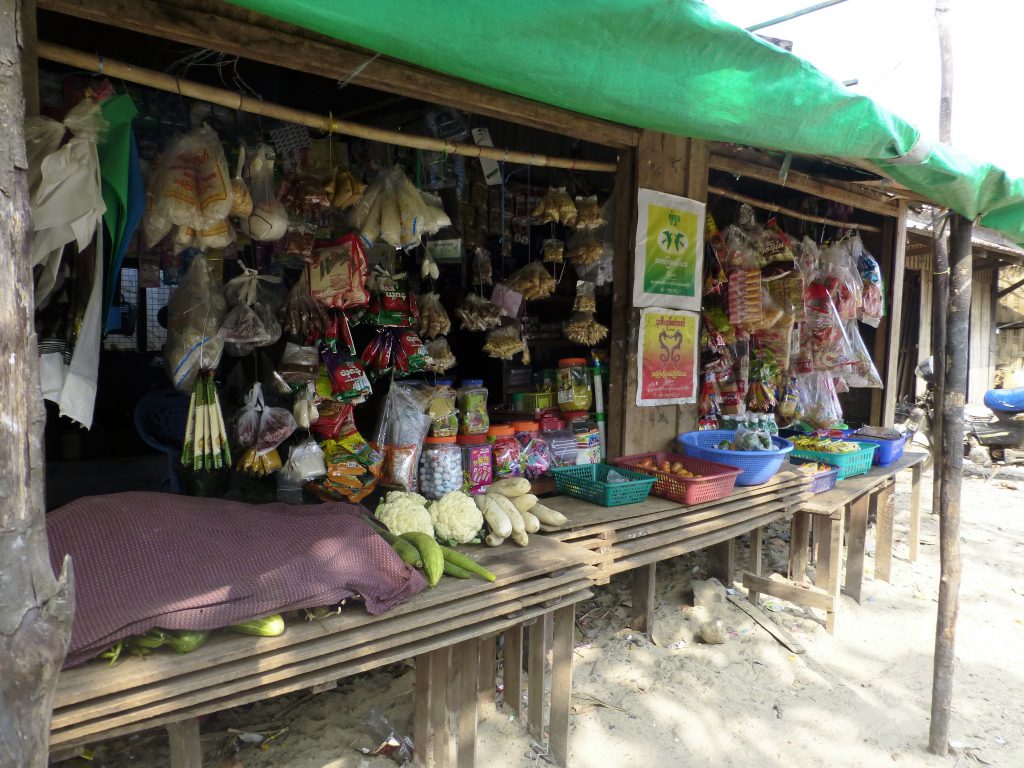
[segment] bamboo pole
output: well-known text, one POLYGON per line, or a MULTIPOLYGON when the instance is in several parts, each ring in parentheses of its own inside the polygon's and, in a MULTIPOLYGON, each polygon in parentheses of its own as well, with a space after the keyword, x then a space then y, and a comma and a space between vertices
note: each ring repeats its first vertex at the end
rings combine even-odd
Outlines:
POLYGON ((615 173, 617 163, 568 158, 453 142, 435 138, 376 128, 279 105, 239 93, 199 83, 44 41, 38 41, 39 58, 110 76, 114 78, 249 113, 309 127, 327 133, 334 133, 411 148, 526 165, 584 171, 615 173))
POLYGON ((845 222, 808 214, 761 200, 716 186, 708 185, 708 193, 753 206, 760 209, 813 223, 845 229, 858 229, 863 231, 876 233, 881 231, 880 227, 864 224, 845 222))
POLYGON ((950 250, 950 296, 947 310, 945 392, 942 403, 943 417, 943 447, 940 471, 943 476, 940 507, 940 580, 936 626, 929 750, 943 756, 948 750, 955 656, 955 637, 958 613, 958 598, 961 576, 960 532, 960 514, 963 456, 964 408, 966 398, 972 266, 971 241, 972 223, 956 214, 951 221, 950 250))

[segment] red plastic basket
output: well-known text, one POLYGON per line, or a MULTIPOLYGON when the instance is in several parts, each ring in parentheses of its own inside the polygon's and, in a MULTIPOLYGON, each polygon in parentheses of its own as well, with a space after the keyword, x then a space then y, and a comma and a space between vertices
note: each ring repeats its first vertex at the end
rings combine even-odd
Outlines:
POLYGON ((714 501, 728 496, 733 490, 737 478, 743 470, 727 465, 669 452, 651 452, 620 457, 614 460, 614 464, 657 478, 652 490, 653 495, 690 505, 714 501), (657 465, 666 460, 671 464, 680 462, 686 470, 702 476, 694 478, 681 477, 652 468, 640 467, 639 463, 649 458, 657 465))

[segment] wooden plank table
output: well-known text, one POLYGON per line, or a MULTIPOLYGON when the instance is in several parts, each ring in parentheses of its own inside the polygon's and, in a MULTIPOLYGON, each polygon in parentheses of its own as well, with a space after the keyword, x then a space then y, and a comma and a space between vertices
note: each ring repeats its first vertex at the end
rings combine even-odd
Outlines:
POLYGON ((569 520, 562 526, 542 526, 542 532, 551 538, 584 546, 592 552, 591 563, 597 567, 596 584, 606 583, 613 574, 633 571, 632 628, 649 634, 652 630, 656 563, 662 560, 707 547, 713 547, 716 574, 725 583, 731 582, 733 567, 733 543, 736 537, 791 515, 807 498, 810 476, 784 466, 768 483, 756 486, 737 486, 732 494, 718 501, 689 505, 651 495, 641 503, 612 507, 606 507, 568 496, 545 499, 543 503, 565 515, 569 520))
POLYGON ((908 468, 912 473, 909 560, 916 561, 920 532, 920 478, 926 453, 904 453, 902 457, 888 466, 874 466, 865 474, 839 481, 834 489, 807 498, 794 513, 791 531, 789 573, 789 581, 773 581, 761 577, 758 563, 751 562, 742 579, 750 598, 755 603, 761 593, 826 610, 826 630, 834 633, 840 586, 843 534, 844 528, 848 529, 844 592, 859 603, 862 593, 867 530, 872 514, 876 520, 875 578, 889 581, 893 554, 894 498, 895 476, 908 468), (816 566, 814 587, 806 584, 809 538, 813 538, 816 566))
MULTIPOLYGON (((331 682, 408 658, 416 657, 415 733, 416 763, 443 768, 456 759, 460 768, 471 766, 475 758, 476 722, 480 688, 494 696, 494 678, 479 671, 494 668, 495 635, 505 632, 520 633, 538 621, 555 625, 549 723, 533 712, 530 720, 539 740, 548 732, 550 758, 563 767, 567 756, 568 685, 571 680, 571 645, 575 603, 587 597, 595 575, 588 548, 535 536, 528 547, 471 548, 466 551, 497 576, 495 583, 448 578, 386 613, 372 617, 361 606, 344 609, 340 614, 313 622, 291 623, 283 636, 262 639, 219 632, 192 654, 156 653, 145 658, 127 658, 113 668, 96 661, 60 673, 51 722, 51 753, 64 756, 81 745, 163 725, 170 731, 173 768, 191 767, 198 752, 198 716, 331 682)), ((530 701, 544 702, 544 665, 529 668, 530 701)), ((547 653, 546 636, 530 629, 531 649, 547 653)))

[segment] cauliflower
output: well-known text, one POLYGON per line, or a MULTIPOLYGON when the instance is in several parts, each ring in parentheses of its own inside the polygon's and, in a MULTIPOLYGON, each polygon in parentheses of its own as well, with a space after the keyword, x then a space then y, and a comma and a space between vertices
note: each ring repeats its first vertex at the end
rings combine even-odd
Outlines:
POLYGON ((448 493, 429 505, 429 514, 434 527, 435 534, 438 539, 451 544, 461 544, 470 542, 478 537, 484 522, 482 514, 473 499, 464 493, 456 490, 448 493))
POLYGON ((433 536, 434 532, 430 514, 425 505, 427 500, 420 494, 397 491, 393 491, 388 493, 383 502, 379 504, 375 511, 375 515, 387 528, 392 534, 397 535, 412 531, 420 532, 433 536))

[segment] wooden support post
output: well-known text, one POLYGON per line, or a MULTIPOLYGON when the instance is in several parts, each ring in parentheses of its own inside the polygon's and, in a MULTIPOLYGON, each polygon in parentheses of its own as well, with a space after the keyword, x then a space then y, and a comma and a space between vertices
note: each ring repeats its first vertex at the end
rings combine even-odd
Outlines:
POLYGON ((172 723, 166 726, 169 739, 171 768, 202 768, 202 753, 198 718, 190 718, 183 721, 172 723))
POLYGON ((548 757, 555 765, 566 768, 568 760, 568 738, 571 692, 575 606, 571 604, 558 609, 554 613, 554 620, 549 738, 548 757))
POLYGON ((430 705, 432 664, 431 666, 431 653, 417 655, 415 666, 415 683, 413 729, 413 743, 414 747, 413 764, 425 768, 432 765, 432 754, 430 747, 433 736, 430 705))
POLYGON ((909 553, 908 558, 910 562, 916 562, 919 553, 921 485, 922 463, 920 462, 912 467, 910 516, 909 525, 909 553))
POLYGON ((894 494, 895 484, 891 483, 879 491, 874 497, 876 512, 874 574, 874 579, 890 582, 893 554, 894 516, 894 494))
POLYGON ((476 638, 461 643, 452 650, 455 659, 459 677, 457 733, 457 768, 474 768, 478 718, 478 701, 482 642, 476 638))
POLYGON ((827 613, 826 624, 826 629, 829 634, 834 634, 835 629, 836 617, 840 599, 840 570, 842 559, 842 540, 844 528, 844 520, 845 508, 840 508, 837 518, 830 518, 828 552, 829 550, 828 566, 826 570, 825 589, 835 598, 833 611, 827 613))
POLYGON ((733 575, 735 571, 735 547, 733 538, 708 548, 708 567, 710 575, 720 580, 724 586, 729 587, 732 583, 733 575))
POLYGON ((50 718, 58 674, 64 660, 71 628, 74 599, 69 558, 62 564, 59 579, 55 579, 48 552, 44 496, 45 479, 43 437, 46 416, 39 384, 38 355, 34 321, 34 284, 28 249, 33 230, 27 174, 21 59, 24 55, 28 67, 33 51, 22 48, 32 43, 24 37, 27 8, 16 0, 0 0, 0 122, 4 136, 0 142, 0 345, 6 373, 0 380, 0 533, 0 757, 0 764, 37 767, 48 763, 50 718))
POLYGON ((650 639, 654 622, 653 615, 655 603, 656 575, 656 562, 632 570, 632 616, 630 628, 645 635, 650 639))
MULTIPOLYGON (((864 494, 849 505, 849 536, 847 548, 845 590, 847 595, 859 603, 861 599, 869 506, 870 501, 869 494, 864 494)), ((841 558, 841 552, 837 555, 841 558)))
POLYGON ((494 634, 479 640, 479 666, 478 697, 480 706, 493 706, 495 701, 495 694, 497 639, 494 634))
POLYGON ((545 685, 544 684, 545 676, 544 672, 546 655, 546 639, 552 619, 550 614, 546 614, 534 623, 529 629, 528 670, 528 731, 539 743, 544 741, 543 716, 545 685))
POLYGON ((967 380, 967 343, 971 290, 972 266, 971 247, 972 223, 955 213, 951 218, 950 277, 950 298, 946 316, 946 340, 945 395, 941 402, 943 414, 943 436, 941 463, 937 462, 935 472, 943 477, 939 508, 940 526, 940 580, 937 616, 929 749, 939 755, 947 754, 955 656, 955 638, 961 570, 959 534, 963 455, 963 417, 967 380))
MULTIPOLYGON (((750 532, 750 548, 748 566, 749 572, 757 576, 761 575, 762 562, 763 528, 759 526, 750 532)), ((759 593, 752 589, 748 591, 748 600, 756 606, 759 600, 759 593)))
POLYGON ((810 529, 810 513, 804 512, 796 512, 793 516, 791 526, 789 562, 789 578, 798 582, 806 581, 808 563, 808 553, 810 529))
POLYGON ((505 631, 504 635, 503 652, 503 667, 504 705, 517 720, 521 719, 523 644, 523 627, 520 623, 505 631))
POLYGON ((433 765, 437 768, 445 768, 449 765, 450 745, 450 709, 448 699, 448 694, 450 667, 450 648, 443 648, 430 653, 430 715, 432 739, 431 750, 433 765))

